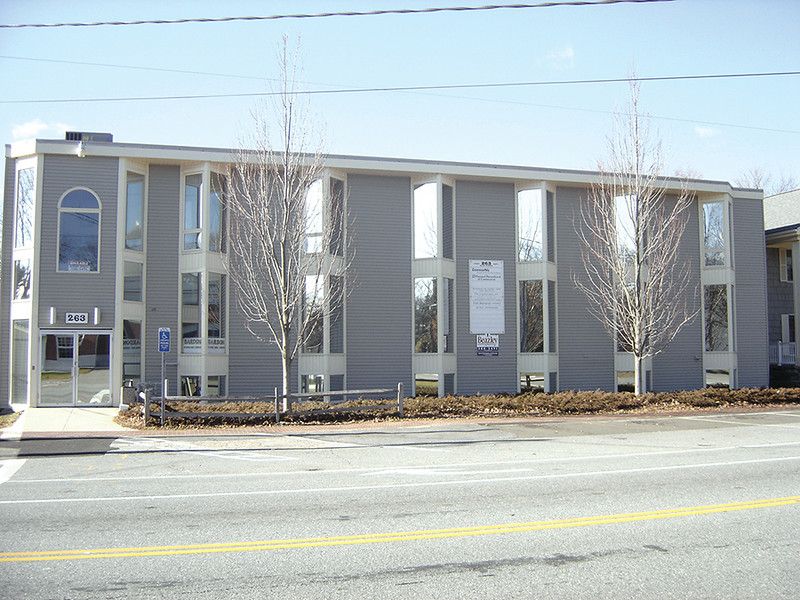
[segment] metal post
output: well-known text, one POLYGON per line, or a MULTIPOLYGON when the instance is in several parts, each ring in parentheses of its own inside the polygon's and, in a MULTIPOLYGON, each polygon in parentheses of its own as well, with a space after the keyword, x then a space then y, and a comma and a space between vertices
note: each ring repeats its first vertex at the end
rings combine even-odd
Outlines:
POLYGON ((168 380, 164 378, 163 383, 163 391, 161 399, 160 410, 160 425, 163 426, 165 419, 165 400, 167 395, 168 389, 168 380))
POLYGON ((398 414, 400 418, 403 418, 404 414, 403 404, 404 400, 404 387, 402 382, 399 382, 397 388, 397 396, 398 414))
MULTIPOLYGON (((166 375, 165 371, 166 367, 165 361, 166 353, 160 351, 161 357, 161 381, 164 382, 166 381, 166 375)), ((162 389, 162 398, 166 393, 166 384, 162 389)))
POLYGON ((144 421, 146 425, 150 417, 151 390, 149 388, 144 391, 145 396, 144 403, 144 421))
POLYGON ((778 366, 782 366, 783 362, 782 343, 781 341, 778 341, 777 346, 777 355, 778 366))
POLYGON ((274 389, 274 405, 276 424, 280 424, 280 414, 278 400, 278 389, 276 386, 274 389))

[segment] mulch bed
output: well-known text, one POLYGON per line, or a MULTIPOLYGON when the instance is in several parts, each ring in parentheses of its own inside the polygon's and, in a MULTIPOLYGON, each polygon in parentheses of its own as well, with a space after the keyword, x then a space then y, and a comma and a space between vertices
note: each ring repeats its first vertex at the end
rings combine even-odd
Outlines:
MULTIPOLYGON (((760 407, 800 404, 800 388, 739 389, 735 390, 708 388, 701 390, 642 394, 638 397, 628 392, 585 392, 529 393, 517 395, 489 395, 433 397, 423 396, 406 399, 404 403, 405 418, 418 419, 541 416, 609 414, 661 414, 702 410, 760 407)), ((167 419, 166 427, 174 428, 265 426, 274 425, 274 406, 272 402, 225 402, 205 403, 173 401, 167 404, 167 413, 208 413, 197 417, 167 419)), ((317 412, 331 407, 324 402, 309 401, 293 403, 293 413, 281 416, 281 424, 312 424, 394 420, 398 419, 394 400, 387 400, 384 408, 376 407, 377 400, 354 400, 337 404, 335 411, 317 412)), ((115 418, 119 424, 132 428, 158 427, 156 403, 152 407, 155 418, 145 426, 142 417, 142 405, 135 405, 115 418)))

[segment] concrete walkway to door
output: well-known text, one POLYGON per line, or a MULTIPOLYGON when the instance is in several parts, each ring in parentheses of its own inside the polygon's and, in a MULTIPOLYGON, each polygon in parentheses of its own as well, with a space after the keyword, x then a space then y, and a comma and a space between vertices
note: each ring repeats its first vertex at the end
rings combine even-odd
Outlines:
POLYGON ((118 408, 76 407, 66 408, 26 408, 12 426, 3 431, 2 437, 7 439, 8 437, 36 433, 83 433, 114 432, 130 431, 130 429, 121 426, 114 422, 114 418, 118 412, 118 408))

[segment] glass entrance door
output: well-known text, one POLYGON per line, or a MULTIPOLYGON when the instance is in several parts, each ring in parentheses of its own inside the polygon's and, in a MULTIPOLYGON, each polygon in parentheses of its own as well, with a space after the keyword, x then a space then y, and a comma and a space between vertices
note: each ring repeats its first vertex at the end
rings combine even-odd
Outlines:
POLYGON ((40 393, 39 406, 107 406, 111 404, 110 381, 110 334, 90 332, 56 332, 41 335, 40 393))
POLYGON ((41 343, 40 382, 40 391, 39 406, 73 406, 74 333, 42 334, 41 343))
POLYGON ((76 334, 77 364, 78 362, 75 404, 79 406, 88 405, 111 405, 110 382, 110 336, 106 334, 76 334))

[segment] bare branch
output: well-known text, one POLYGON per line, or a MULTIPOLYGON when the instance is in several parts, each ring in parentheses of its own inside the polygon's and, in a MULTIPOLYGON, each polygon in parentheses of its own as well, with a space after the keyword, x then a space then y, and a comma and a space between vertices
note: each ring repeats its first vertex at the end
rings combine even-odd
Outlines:
POLYGON ((661 352, 670 344, 682 327, 696 316, 699 310, 693 307, 698 288, 693 284, 691 265, 680 256, 680 247, 694 200, 685 187, 678 193, 668 193, 662 178, 662 154, 660 142, 651 138, 639 109, 638 85, 631 86, 630 109, 615 123, 615 133, 609 140, 608 162, 599 164, 599 176, 580 208, 575 224, 582 251, 583 275, 573 277, 576 286, 587 297, 589 311, 611 335, 617 350, 633 354, 636 374, 635 391, 641 393, 643 360, 661 352))
POLYGON ((297 59, 291 55, 285 37, 279 56, 282 72, 280 95, 272 107, 262 107, 252 112, 252 134, 245 140, 230 166, 229 185, 224 200, 230 216, 228 272, 247 329, 260 340, 274 344, 281 356, 284 395, 290 392, 289 375, 291 364, 302 350, 321 352, 322 327, 326 316, 344 306, 344 291, 331 278, 344 277, 348 261, 344 233, 346 199, 343 186, 337 202, 326 203, 328 183, 320 143, 311 145, 315 137, 305 106, 301 106, 295 93, 297 59), (274 122, 279 145, 274 148, 271 127, 274 122))

